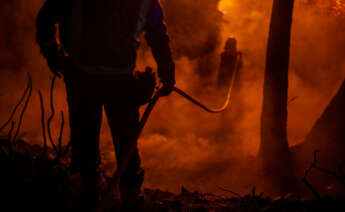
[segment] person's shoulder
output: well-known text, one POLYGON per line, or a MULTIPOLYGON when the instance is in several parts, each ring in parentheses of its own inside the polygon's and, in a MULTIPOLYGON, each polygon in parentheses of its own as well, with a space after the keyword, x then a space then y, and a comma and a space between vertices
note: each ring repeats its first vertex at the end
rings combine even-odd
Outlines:
POLYGON ((62 5, 67 4, 71 4, 76 0, 45 0, 45 4, 46 3, 53 5, 62 5))
POLYGON ((41 9, 41 13, 45 13, 46 15, 53 16, 59 16, 69 9, 74 4, 72 3, 76 0, 45 0, 41 9))
POLYGON ((52 4, 56 4, 67 1, 65 0, 45 0, 46 3, 52 4))
POLYGON ((159 0, 146 0, 149 1, 153 4, 160 5, 161 1, 159 0))

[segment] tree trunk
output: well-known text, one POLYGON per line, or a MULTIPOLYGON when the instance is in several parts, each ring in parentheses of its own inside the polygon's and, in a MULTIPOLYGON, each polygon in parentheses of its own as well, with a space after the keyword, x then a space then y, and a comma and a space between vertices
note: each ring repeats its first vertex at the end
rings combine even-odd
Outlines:
POLYGON ((291 29, 294 0, 274 0, 272 12, 266 60, 266 66, 264 82, 264 89, 263 106, 261 118, 261 142, 259 155, 262 160, 264 174, 268 176, 277 192, 284 192, 290 190, 293 177, 292 163, 289 150, 287 138, 287 108, 288 86, 288 74, 290 50, 291 29))

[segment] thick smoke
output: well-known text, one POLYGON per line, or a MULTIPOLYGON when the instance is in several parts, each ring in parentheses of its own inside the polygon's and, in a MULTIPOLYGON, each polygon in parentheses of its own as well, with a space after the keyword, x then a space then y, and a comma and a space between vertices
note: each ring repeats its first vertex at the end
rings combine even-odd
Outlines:
POLYGON ((166 21, 169 26, 169 32, 174 36, 172 45, 175 57, 178 59, 182 57, 187 57, 191 60, 196 59, 198 62, 196 69, 199 74, 204 77, 209 77, 214 72, 214 68, 218 61, 214 59, 218 53, 217 50, 221 41, 221 30, 222 14, 217 9, 219 0, 200 0, 196 2, 194 1, 177 0, 173 1, 165 0, 161 2, 165 11, 166 21))
MULTIPOLYGON (((140 148, 143 164, 146 170, 145 186, 177 191, 182 184, 189 188, 205 191, 220 192, 216 186, 225 186, 239 192, 248 192, 255 183, 252 167, 247 166, 256 154, 259 146, 259 136, 265 54, 272 0, 261 1, 245 0, 206 0, 200 1, 178 0, 163 0, 162 4, 164 8, 173 51, 177 66, 176 73, 177 86, 183 89, 212 106, 221 105, 223 98, 216 89, 216 75, 220 59, 219 55, 227 38, 233 36, 237 38, 239 48, 244 57, 244 65, 238 82, 240 86, 235 90, 240 99, 233 102, 228 112, 220 115, 208 114, 176 95, 161 99, 150 118, 140 142, 140 148)), ((345 43, 343 26, 344 22, 343 16, 331 13, 323 6, 305 0, 296 2, 293 27, 291 58, 289 98, 294 100, 289 103, 288 136, 290 146, 301 142, 337 90, 345 76, 345 64, 343 59, 345 43)), ((0 61, 1 77, 0 94, 1 124, 5 121, 25 87, 26 72, 30 72, 34 79, 34 95, 25 117, 22 138, 33 143, 41 144, 40 114, 38 98, 35 92, 39 89, 43 90, 48 114, 50 74, 45 62, 39 54, 39 50, 34 40, 34 23, 36 15, 44 0, 22 1, 0 1, 0 61)), ((101 138, 103 160, 109 162, 115 158, 108 128, 105 118, 101 138)), ((55 92, 56 111, 63 110, 67 113, 64 88, 62 80, 58 80, 55 92)), ((155 67, 151 54, 143 40, 143 45, 139 52, 138 69, 142 69, 148 65, 155 67)), ((52 126, 58 130, 59 117, 52 126)), ((66 143, 68 139, 68 129, 63 137, 66 143)))

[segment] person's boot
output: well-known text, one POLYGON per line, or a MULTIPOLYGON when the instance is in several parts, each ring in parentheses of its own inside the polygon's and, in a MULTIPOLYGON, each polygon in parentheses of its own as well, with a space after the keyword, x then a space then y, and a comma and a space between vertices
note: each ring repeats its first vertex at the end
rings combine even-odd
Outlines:
POLYGON ((77 201, 75 207, 77 207, 79 211, 92 212, 96 211, 98 201, 99 201, 100 188, 99 187, 99 173, 95 172, 97 173, 93 173, 81 174, 82 185, 80 197, 77 201))
POLYGON ((121 178, 121 182, 120 187, 122 204, 121 205, 121 211, 131 211, 135 212, 142 211, 142 207, 144 203, 144 198, 141 194, 141 186, 143 182, 144 178, 144 170, 140 169, 134 177, 134 175, 121 178))

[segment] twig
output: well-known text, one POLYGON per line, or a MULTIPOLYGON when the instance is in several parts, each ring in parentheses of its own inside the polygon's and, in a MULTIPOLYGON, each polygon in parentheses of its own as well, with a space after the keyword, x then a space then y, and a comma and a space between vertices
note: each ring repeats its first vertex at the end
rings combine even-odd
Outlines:
POLYGON ((62 145, 62 139, 64 127, 64 114, 62 110, 61 112, 61 121, 62 119, 61 124, 59 138, 58 140, 59 154, 62 154, 63 150, 62 145))
POLYGON ((311 185, 305 177, 304 178, 303 176, 302 181, 312 192, 316 197, 316 198, 320 199, 318 198, 321 198, 321 196, 319 192, 311 185))
MULTIPOLYGON (((321 151, 317 150, 314 153, 314 160, 310 166, 306 171, 305 175, 302 180, 313 193, 319 198, 320 198, 320 195, 309 183, 306 178, 309 174, 312 169, 314 169, 318 170, 323 173, 333 177, 336 178, 345 188, 345 181, 342 177, 337 174, 337 172, 326 169, 318 166, 317 163, 317 154, 321 151)), ((342 169, 340 168, 339 168, 340 170, 342 169)), ((341 173, 342 175, 342 172, 341 173)))
POLYGON ((47 150, 47 141, 46 137, 45 120, 45 115, 44 104, 42 94, 40 90, 38 92, 40 100, 41 112, 41 120, 42 128, 43 144, 43 158, 47 157, 46 156, 47 150))
POLYGON ((65 120, 64 119, 64 114, 62 110, 61 113, 61 118, 62 122, 61 120, 60 132, 58 142, 58 148, 59 152, 54 160, 58 162, 60 158, 64 157, 67 154, 71 144, 71 142, 68 143, 65 147, 66 148, 63 148, 62 143, 63 132, 64 128, 64 124, 65 120))
POLYGON ((11 143, 13 130, 14 130, 15 122, 13 121, 11 121, 11 125, 10 129, 8 133, 8 139, 9 143, 11 143))
POLYGON ((30 88, 30 75, 27 77, 29 77, 28 84, 22 96, 19 101, 15 106, 9 118, 0 128, 0 132, 10 123, 19 106, 20 106, 24 99, 26 95, 30 88))
POLYGON ((313 167, 314 168, 326 174, 335 178, 345 187, 345 183, 343 179, 339 176, 338 175, 336 172, 323 168, 318 166, 317 163, 316 156, 317 158, 317 153, 321 152, 319 151, 315 151, 314 159, 315 163, 313 167))
POLYGON ((345 161, 344 161, 339 165, 338 170, 341 175, 341 176, 345 181, 345 172, 344 174, 345 161))
POLYGON ((314 168, 326 174, 335 178, 345 187, 345 183, 344 181, 336 172, 328 170, 328 169, 323 168, 316 165, 315 166, 314 168))
POLYGON ((241 198, 243 197, 239 194, 235 192, 228 189, 223 188, 219 186, 217 186, 217 188, 223 191, 231 193, 239 197, 240 198, 241 198))
POLYGON ((28 74, 29 84, 30 88, 29 86, 29 92, 23 108, 20 115, 19 122, 16 132, 14 136, 13 141, 16 141, 18 134, 19 134, 23 119, 24 115, 30 101, 32 93, 32 82, 31 77, 29 72, 28 74))
POLYGON ((65 156, 68 152, 72 144, 71 139, 65 147, 65 149, 63 153, 62 152, 62 156, 65 156))
POLYGON ((71 146, 71 141, 69 141, 69 142, 65 147, 64 149, 61 145, 61 152, 56 156, 55 161, 59 161, 59 159, 64 157, 68 153, 69 149, 71 146))
POLYGON ((326 174, 334 177, 344 186, 345 186, 345 183, 341 177, 339 176, 338 175, 336 172, 331 171, 324 168, 318 167, 318 166, 314 168, 326 174))
POLYGON ((13 154, 12 144, 11 139, 15 124, 13 120, 11 123, 11 127, 8 133, 8 148, 9 156, 12 156, 13 154))
POLYGON ((53 93, 55 85, 56 75, 53 76, 51 85, 50 94, 50 100, 51 114, 49 118, 48 119, 47 126, 48 130, 48 137, 52 146, 56 153, 57 154, 59 154, 58 150, 52 138, 51 131, 51 122, 55 114, 54 104, 53 99, 53 93))
POLYGON ((321 196, 319 192, 308 182, 307 177, 313 168, 315 168, 317 161, 317 153, 321 152, 319 150, 315 150, 317 151, 314 151, 314 159, 309 168, 307 169, 306 169, 304 177, 302 178, 302 182, 309 188, 316 197, 317 198, 321 198, 321 196))
POLYGON ((297 96, 292 97, 291 99, 289 99, 287 103, 288 105, 297 99, 297 96))

